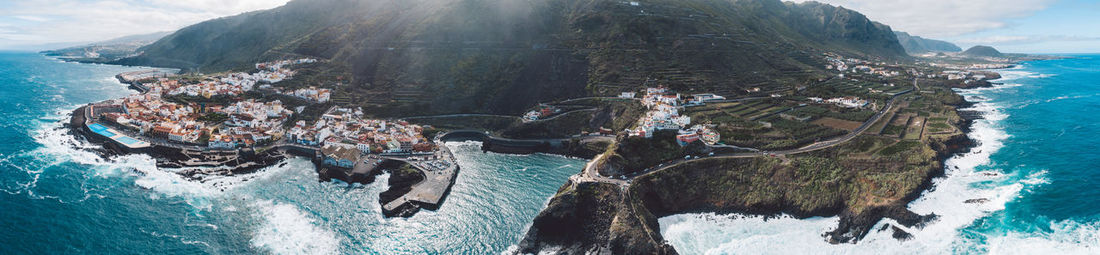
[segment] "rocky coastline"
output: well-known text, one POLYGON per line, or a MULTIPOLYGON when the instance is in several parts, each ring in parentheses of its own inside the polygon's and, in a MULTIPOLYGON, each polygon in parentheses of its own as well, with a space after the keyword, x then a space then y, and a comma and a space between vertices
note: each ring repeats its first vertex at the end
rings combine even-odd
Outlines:
MULTIPOLYGON (((713 161, 678 169, 691 173, 671 174, 650 178, 640 178, 624 190, 612 184, 567 182, 533 221, 524 239, 519 243, 516 251, 520 253, 535 253, 549 251, 568 254, 585 253, 614 254, 676 254, 675 250, 661 236, 657 218, 675 214, 701 212, 748 214, 771 216, 786 214, 797 218, 839 216, 841 221, 835 229, 823 234, 830 243, 844 243, 859 242, 882 218, 890 218, 907 227, 920 227, 938 217, 934 214, 922 215, 906 210, 906 205, 920 196, 925 191, 933 188, 934 179, 945 176, 944 162, 952 156, 967 152, 976 145, 968 136, 972 122, 981 116, 958 111, 958 121, 954 123, 962 132, 945 139, 930 142, 929 146, 935 151, 934 164, 929 164, 913 188, 901 194, 901 198, 890 203, 854 209, 834 198, 806 198, 802 200, 786 198, 729 202, 708 194, 723 191, 710 190, 689 194, 677 190, 701 184, 691 180, 704 179, 728 165, 751 165, 760 163, 750 160, 713 161), (805 199, 823 199, 831 201, 817 204, 805 199)), ((895 238, 902 240, 912 237, 896 225, 878 231, 892 230, 895 238)), ((961 110, 973 104, 964 100, 953 107, 961 110)), ((785 184, 772 183, 778 187, 785 184)))
POLYGON ((84 124, 88 121, 85 115, 87 106, 80 106, 72 112, 67 126, 73 135, 93 143, 100 144, 104 149, 96 150, 101 156, 106 157, 135 153, 140 153, 149 155, 155 159, 158 168, 177 169, 176 173, 190 180, 203 181, 203 178, 211 176, 225 176, 251 173, 268 166, 274 165, 284 160, 290 155, 279 150, 268 150, 261 152, 249 149, 230 151, 192 151, 155 144, 147 148, 139 149, 129 149, 117 143, 98 136, 86 128, 84 124))

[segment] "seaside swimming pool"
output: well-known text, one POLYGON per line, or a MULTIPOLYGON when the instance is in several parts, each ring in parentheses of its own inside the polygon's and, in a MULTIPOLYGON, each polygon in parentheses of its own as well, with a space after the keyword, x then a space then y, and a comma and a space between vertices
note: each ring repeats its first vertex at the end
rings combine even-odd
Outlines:
POLYGON ((115 140, 121 143, 128 145, 135 145, 141 143, 141 141, 130 137, 124 136, 123 137, 117 138, 115 140))
POLYGON ((115 136, 116 134, 112 132, 109 131, 108 128, 102 125, 97 123, 93 123, 93 124, 88 125, 89 129, 94 132, 109 138, 115 136))

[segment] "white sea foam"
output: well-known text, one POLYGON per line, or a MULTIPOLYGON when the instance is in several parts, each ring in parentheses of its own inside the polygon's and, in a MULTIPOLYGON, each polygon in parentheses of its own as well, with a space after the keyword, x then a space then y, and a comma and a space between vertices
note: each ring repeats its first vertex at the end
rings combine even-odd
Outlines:
MULTIPOLYGON (((977 102, 970 110, 983 111, 985 119, 975 121, 968 136, 979 144, 969 152, 946 160, 945 178, 935 179, 935 189, 925 192, 908 206, 915 213, 940 215, 937 220, 921 228, 906 228, 889 219, 880 221, 868 235, 857 244, 829 245, 821 235, 836 227, 839 217, 798 220, 787 217, 768 220, 758 217, 719 216, 712 214, 684 214, 659 218, 662 234, 682 254, 719 254, 736 253, 759 254, 791 253, 800 254, 877 254, 883 251, 905 254, 939 254, 954 251, 974 249, 975 244, 959 238, 959 230, 968 227, 978 219, 1005 208, 1005 204, 1018 197, 1021 191, 1034 186, 1047 184, 1044 170, 1024 176, 1008 176, 1000 170, 980 168, 991 163, 990 156, 1004 146, 1004 141, 1010 137, 999 125, 1008 115, 999 110, 1000 106, 976 95, 991 90, 998 90, 1020 86, 1016 83, 988 88, 960 91, 968 100, 977 102), (887 224, 897 226, 914 236, 912 240, 899 241, 891 237, 892 231, 876 231, 887 224)), ((1029 73, 1021 71, 1009 71, 1011 78, 1029 73)))
POLYGON ((217 193, 216 189, 204 184, 187 180, 177 174, 160 170, 155 165, 155 161, 152 157, 142 154, 130 154, 104 158, 92 151, 101 147, 75 137, 66 128, 62 128, 62 121, 45 123, 35 131, 34 140, 42 146, 31 152, 40 161, 50 163, 40 164, 41 169, 66 162, 71 162, 91 166, 90 178, 94 177, 103 178, 133 176, 135 185, 147 189, 153 190, 158 193, 150 193, 152 197, 167 196, 184 198, 189 204, 201 209, 208 209, 210 205, 208 198, 217 193))
POLYGON ((1029 78, 1047 78, 1057 76, 1057 74, 1035 74, 1027 76, 1029 78))
MULTIPOLYGON (((259 200, 252 197, 249 189, 241 189, 255 179, 272 178, 285 174, 290 167, 283 165, 266 168, 251 174, 228 176, 209 176, 202 182, 189 180, 174 172, 157 168, 152 157, 142 154, 123 155, 104 158, 93 151, 102 148, 74 136, 61 126, 67 118, 52 116, 57 120, 43 122, 42 126, 34 130, 33 138, 42 146, 33 151, 4 157, 5 164, 16 165, 6 162, 13 156, 30 156, 40 162, 32 169, 22 168, 36 180, 44 169, 54 165, 71 162, 89 166, 92 170, 87 173, 88 178, 109 178, 132 179, 136 186, 153 191, 149 193, 152 198, 173 197, 181 198, 199 211, 209 211, 216 206, 227 212, 237 211, 239 205, 251 210, 252 216, 258 219, 251 245, 267 249, 276 254, 315 254, 336 253, 339 247, 339 240, 332 231, 317 225, 316 221, 291 204, 267 200, 259 200)), ((22 190, 34 196, 34 181, 24 185, 22 190)), ((180 238, 183 243, 206 244, 180 238)), ((219 226, 207 224, 214 230, 219 226)), ((54 198, 38 195, 38 198, 54 198)))
POLYGON ((1100 254, 1100 223, 1095 222, 1087 223, 1080 223, 1076 221, 1068 220, 1049 223, 1051 232, 1043 232, 1043 231, 1028 233, 1010 232, 1000 236, 988 238, 986 250, 991 254, 1100 254))
POLYGON ((254 247, 267 249, 276 254, 337 254, 339 247, 339 239, 334 232, 325 228, 318 226, 315 220, 292 204, 278 203, 268 200, 258 201, 254 206, 261 211, 262 223, 254 234, 251 243, 254 247))

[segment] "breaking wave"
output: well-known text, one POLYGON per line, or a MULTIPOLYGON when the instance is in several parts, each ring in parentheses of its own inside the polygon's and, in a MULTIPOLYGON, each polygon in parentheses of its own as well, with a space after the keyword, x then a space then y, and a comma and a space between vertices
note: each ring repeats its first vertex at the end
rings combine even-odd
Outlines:
MULTIPOLYGON (((918 214, 934 213, 940 217, 922 228, 907 228, 890 219, 881 220, 864 239, 855 244, 829 245, 821 234, 836 228, 839 217, 817 217, 801 220, 786 216, 770 219, 758 216, 702 214, 683 214, 659 218, 662 234, 681 254, 715 254, 736 253, 759 254, 817 254, 821 253, 876 254, 887 251, 905 254, 938 254, 950 252, 982 251, 994 245, 973 242, 960 237, 960 230, 972 225, 976 220, 1004 209, 1006 204, 1018 197, 1023 190, 1046 184, 1045 170, 1024 176, 1010 176, 1000 169, 990 169, 991 155, 1004 147, 1004 141, 1010 137, 1001 126, 1001 122, 1009 116, 1001 110, 1003 105, 997 105, 979 94, 1021 86, 1020 84, 1005 84, 992 87, 958 91, 969 101, 976 102, 969 110, 981 112, 985 119, 975 121, 968 136, 978 144, 971 151, 946 160, 945 177, 934 180, 934 189, 925 192, 907 207, 918 214), (877 231, 888 224, 898 227, 913 235, 912 240, 900 241, 891 237, 892 231, 877 231)), ((1008 79, 1026 77, 1032 73, 1022 71, 1006 71, 1008 79)))

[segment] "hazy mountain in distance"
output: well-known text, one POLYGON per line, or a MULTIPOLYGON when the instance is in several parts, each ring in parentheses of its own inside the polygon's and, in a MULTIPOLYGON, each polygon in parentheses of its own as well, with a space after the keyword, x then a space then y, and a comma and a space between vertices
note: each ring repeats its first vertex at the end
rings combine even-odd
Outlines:
POLYGON ((83 62, 106 62, 115 60, 133 55, 139 47, 150 44, 171 33, 171 31, 164 31, 152 33, 125 36, 108 40, 80 46, 71 47, 55 50, 42 51, 41 53, 51 56, 56 56, 83 62))
POLYGON ((945 41, 923 38, 919 36, 913 36, 905 32, 898 31, 894 31, 899 42, 904 48, 907 53, 914 55, 932 52, 958 52, 963 50, 955 44, 945 41))
POLYGON ((1000 52, 993 47, 989 46, 977 45, 979 46, 974 46, 961 53, 963 55, 973 57, 996 57, 998 58, 1006 56, 1000 52))

